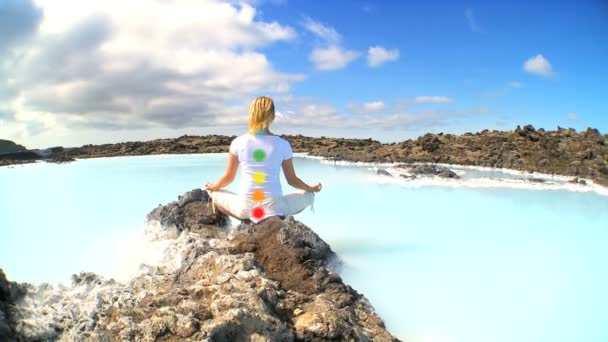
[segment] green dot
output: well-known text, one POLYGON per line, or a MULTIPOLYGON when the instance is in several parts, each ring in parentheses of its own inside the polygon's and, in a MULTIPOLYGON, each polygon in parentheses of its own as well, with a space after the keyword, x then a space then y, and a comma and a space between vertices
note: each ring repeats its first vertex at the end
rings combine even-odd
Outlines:
POLYGON ((253 159, 254 157, 255 161, 260 162, 264 161, 266 157, 266 153, 261 149, 256 149, 253 154, 253 159))

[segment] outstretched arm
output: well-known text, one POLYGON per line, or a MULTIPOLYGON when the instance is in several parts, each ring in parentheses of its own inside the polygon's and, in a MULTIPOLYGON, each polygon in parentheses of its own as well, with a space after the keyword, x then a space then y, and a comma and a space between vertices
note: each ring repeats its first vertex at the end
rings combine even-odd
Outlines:
POLYGON ((323 186, 319 183, 318 183, 312 187, 303 182, 301 179, 296 176, 295 171, 293 165, 292 158, 283 161, 282 164, 284 174, 289 185, 295 188, 302 190, 314 192, 319 192, 323 186))
POLYGON ((228 158, 228 162, 226 170, 224 175, 214 184, 208 183, 205 185, 205 189, 213 191, 218 190, 230 184, 235 179, 238 168, 239 162, 237 156, 231 153, 228 153, 229 157, 228 158))

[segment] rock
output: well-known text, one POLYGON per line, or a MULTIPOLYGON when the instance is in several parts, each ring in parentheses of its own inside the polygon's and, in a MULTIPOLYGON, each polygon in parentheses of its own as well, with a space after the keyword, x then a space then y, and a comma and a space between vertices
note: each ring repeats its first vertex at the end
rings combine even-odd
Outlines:
POLYGON ((424 164, 422 165, 416 165, 410 168, 408 172, 418 175, 430 175, 445 178, 461 179, 459 175, 445 167, 440 167, 436 165, 428 164, 424 164))
POLYGON ((48 162, 61 164, 62 163, 66 163, 76 161, 74 160, 77 160, 70 156, 65 153, 59 153, 57 154, 53 154, 48 158, 43 159, 48 162))
POLYGON ((27 291, 7 281, 0 269, 0 340, 107 341, 117 340, 146 341, 160 340, 179 341, 281 341, 308 340, 398 341, 385 330, 384 324, 365 297, 346 285, 338 275, 330 269, 336 257, 329 245, 310 228, 290 216, 284 220, 274 217, 231 232, 218 225, 201 223, 203 217, 210 216, 209 208, 202 200, 208 196, 206 192, 192 190, 174 201, 153 210, 148 217, 182 229, 177 237, 169 241, 168 251, 175 251, 174 260, 156 266, 152 264, 125 284, 88 272, 73 275, 73 286, 56 288, 47 284, 26 287, 27 291))
POLYGON ((202 189, 197 188, 183 195, 178 197, 178 205, 180 208, 192 202, 198 201, 202 201, 207 202, 209 198, 208 193, 207 191, 202 191, 202 189))
POLYGON ((574 179, 569 180, 569 183, 584 185, 587 185, 587 182, 583 179, 581 179, 577 177, 573 178, 574 179))
POLYGON ((91 272, 80 272, 82 273, 72 275, 72 282, 73 286, 84 285, 98 285, 102 283, 102 279, 96 274, 91 272))
POLYGON ((427 164, 423 164, 425 165, 416 165, 410 168, 410 172, 419 175, 435 175, 437 171, 437 168, 433 165, 427 164))
POLYGON ((378 175, 388 176, 392 176, 389 172, 383 169, 378 169, 377 172, 378 175))
POLYGON ((461 177, 459 176, 454 172, 446 168, 439 168, 438 171, 439 172, 435 174, 439 176, 439 177, 446 178, 451 178, 460 179, 461 177))
POLYGON ((288 216, 282 223, 281 227, 277 234, 277 238, 280 243, 295 248, 301 248, 305 251, 304 256, 309 260, 318 260, 324 262, 335 255, 331 250, 328 244, 324 241, 308 227, 301 223, 295 220, 293 216, 288 216))
POLYGON ((532 183, 546 183, 546 180, 541 178, 526 178, 525 180, 532 183))
POLYGON ((27 150, 24 146, 17 144, 12 141, 8 140, 0 139, 0 154, 9 153, 13 153, 17 152, 28 151, 27 150))
POLYGON ((22 334, 19 330, 20 325, 24 324, 20 320, 20 313, 17 305, 28 292, 29 287, 28 284, 22 284, 9 281, 6 276, 3 270, 0 267, 0 341, 18 341, 27 340, 27 337, 22 334))
POLYGON ((209 202, 208 204, 209 197, 208 192, 200 189, 194 189, 186 193, 178 198, 178 200, 165 205, 160 205, 146 216, 148 221, 158 221, 164 229, 168 229, 175 228, 179 231, 190 228, 190 229, 198 227, 191 224, 188 228, 184 223, 194 219, 198 224, 207 225, 216 225, 222 227, 228 226, 229 218, 224 214, 218 211, 215 214, 209 202), (187 220, 183 208, 187 205, 192 203, 197 203, 201 208, 196 218, 191 218, 187 220), (202 209, 206 206, 207 210, 202 209))

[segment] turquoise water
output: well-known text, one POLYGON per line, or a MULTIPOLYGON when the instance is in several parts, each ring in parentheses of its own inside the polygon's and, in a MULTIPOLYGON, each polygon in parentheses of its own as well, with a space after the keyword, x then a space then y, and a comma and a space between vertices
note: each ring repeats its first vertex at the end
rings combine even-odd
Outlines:
MULTIPOLYGON (((324 164, 317 160, 296 158, 294 162, 298 175, 309 183, 321 181, 325 189, 316 196, 315 213, 307 210, 296 216, 326 239, 345 263, 341 273, 344 280, 366 296, 384 319, 390 331, 410 341, 608 341, 608 197, 597 193, 560 190, 516 189, 488 186, 477 188, 453 182, 448 186, 442 183, 387 182, 367 167, 324 164)), ((41 163, 0 169, 0 265, 12 280, 39 282, 70 282, 70 274, 84 270, 112 275, 126 263, 125 257, 137 259, 138 253, 133 241, 143 229, 146 214, 159 204, 175 200, 178 195, 219 177, 224 170, 226 155, 154 156, 82 160, 64 165, 41 163)), ((467 176, 482 177, 484 172, 472 171, 467 176)), ((238 179, 228 188, 236 191, 238 179)), ((290 188, 283 183, 285 193, 290 188)))

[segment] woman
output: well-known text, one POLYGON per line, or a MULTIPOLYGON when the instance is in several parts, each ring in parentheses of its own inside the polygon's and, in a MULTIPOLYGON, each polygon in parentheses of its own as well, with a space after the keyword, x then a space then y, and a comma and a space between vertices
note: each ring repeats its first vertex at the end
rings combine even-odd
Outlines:
POLYGON ((251 104, 249 110, 249 132, 234 139, 231 144, 229 150, 228 164, 224 175, 214 184, 207 183, 205 187, 209 192, 215 207, 226 214, 241 220, 251 219, 255 224, 271 216, 286 216, 298 213, 308 206, 313 204, 315 192, 319 192, 323 186, 319 183, 311 187, 297 177, 293 165, 292 157, 293 153, 289 142, 271 133, 269 127, 275 117, 274 103, 270 97, 258 97, 251 104), (234 180, 239 164, 242 166, 240 190, 238 195, 222 189, 234 180), (281 167, 289 185, 302 191, 283 196, 280 181, 280 171, 281 167))

